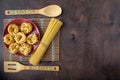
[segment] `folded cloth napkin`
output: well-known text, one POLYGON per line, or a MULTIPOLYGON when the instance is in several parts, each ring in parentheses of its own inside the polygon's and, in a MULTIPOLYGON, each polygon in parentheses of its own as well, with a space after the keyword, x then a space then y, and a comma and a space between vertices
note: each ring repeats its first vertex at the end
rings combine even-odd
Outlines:
MULTIPOLYGON (((50 45, 45 54, 42 60, 43 61, 59 61, 59 46, 60 34, 60 30, 50 45)), ((4 60, 7 61, 15 61, 24 62, 28 62, 29 58, 31 55, 30 55, 26 57, 14 55, 10 54, 8 50, 6 50, 8 49, 4 47, 4 52, 3 50, 4 54, 4 60)), ((30 18, 30 20, 34 22, 38 27, 40 29, 41 37, 42 37, 46 29, 46 27, 47 27, 50 20, 50 18, 30 18)), ((14 19, 5 19, 3 20, 4 22, 4 27, 12 20, 14 19)))

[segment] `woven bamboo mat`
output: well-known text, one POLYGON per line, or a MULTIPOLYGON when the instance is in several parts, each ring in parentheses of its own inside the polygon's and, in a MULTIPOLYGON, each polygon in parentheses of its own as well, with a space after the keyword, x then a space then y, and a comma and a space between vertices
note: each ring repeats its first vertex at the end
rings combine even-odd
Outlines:
MULTIPOLYGON (((56 36, 50 45, 43 58, 42 61, 59 61, 59 42, 60 38, 59 40, 60 34, 60 32, 58 32, 56 36)), ((4 60, 7 61, 15 61, 24 62, 28 62, 28 60, 31 55, 26 57, 19 56, 10 54, 8 50, 4 47, 4 60)), ((29 20, 33 21, 36 25, 37 25, 40 30, 41 35, 42 37, 50 20, 50 18, 38 18, 40 19, 36 18, 33 18, 29 20)), ((14 19, 5 19, 3 20, 4 22, 4 27, 12 20, 14 19)))

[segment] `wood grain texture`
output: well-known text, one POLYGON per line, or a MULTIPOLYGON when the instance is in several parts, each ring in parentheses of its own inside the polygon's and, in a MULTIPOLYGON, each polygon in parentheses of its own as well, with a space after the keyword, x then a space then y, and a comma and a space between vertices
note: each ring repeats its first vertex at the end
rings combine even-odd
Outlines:
MULTIPOLYGON (((120 0, 68 0, 31 0, 27 1, 23 0, 1 0, 0 3, 0 23, 1 21, 0 28, 0 32, 2 35, 3 25, 2 20, 5 18, 16 18, 21 17, 30 18, 34 17, 38 18, 39 17, 43 17, 44 19, 44 16, 40 15, 35 15, 15 16, 5 16, 3 12, 7 9, 34 9, 41 8, 47 5, 52 4, 56 4, 60 5, 63 9, 63 13, 60 17, 64 23, 64 24, 61 30, 60 51, 61 55, 60 56, 60 62, 43 62, 42 64, 56 65, 60 65, 61 69, 60 72, 50 72, 30 71, 24 71, 19 73, 13 74, 4 73, 3 70, 3 55, 2 53, 3 45, 0 45, 0 52, 1 50, 0 59, 0 77, 4 80, 17 80, 15 79, 24 80, 22 79, 31 80, 82 80, 120 80, 120 4, 120 0)), ((1 44, 3 44, 1 39, 1 44)))

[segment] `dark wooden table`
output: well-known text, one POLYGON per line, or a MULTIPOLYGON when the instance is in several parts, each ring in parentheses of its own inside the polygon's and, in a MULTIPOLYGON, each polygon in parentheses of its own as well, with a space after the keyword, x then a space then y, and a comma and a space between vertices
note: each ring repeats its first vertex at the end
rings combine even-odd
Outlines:
POLYGON ((0 47, 0 80, 120 80, 120 0, 0 0, 0 34, 1 32, 0 47), (16 18, 20 17, 29 18, 45 18, 45 16, 39 15, 34 15, 14 16, 5 16, 4 11, 7 9, 38 9, 50 4, 57 4, 61 6, 63 10, 63 14, 60 17, 64 23, 63 27, 61 28, 60 53, 60 61, 55 63, 56 62, 51 62, 51 64, 56 64, 60 65, 61 69, 59 72, 51 72, 31 71, 24 71, 17 73, 4 73, 3 70, 3 42, 2 38, 3 26, 3 19, 8 18, 16 18))

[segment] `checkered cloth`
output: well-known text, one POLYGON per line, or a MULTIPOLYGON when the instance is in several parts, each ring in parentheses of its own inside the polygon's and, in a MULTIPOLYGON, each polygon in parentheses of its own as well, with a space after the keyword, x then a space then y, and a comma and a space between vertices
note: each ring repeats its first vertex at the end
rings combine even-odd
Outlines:
MULTIPOLYGON (((60 32, 58 32, 58 33, 50 45, 43 58, 42 57, 42 61, 59 61, 59 38, 60 32)), ((7 50, 8 49, 4 47, 4 60, 7 61, 15 61, 24 62, 28 62, 28 60, 31 55, 26 57, 19 56, 15 55, 13 55, 7 50)), ((38 18, 40 19, 36 18, 33 18, 29 20, 33 21, 33 22, 38 26, 40 30, 41 35, 42 37, 50 20, 50 18, 38 18)), ((14 19, 4 19, 4 27, 12 20, 14 19)))

